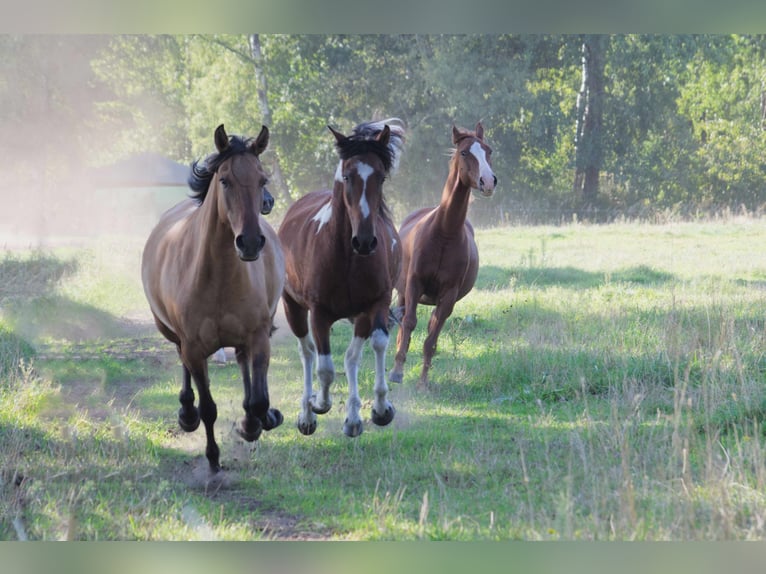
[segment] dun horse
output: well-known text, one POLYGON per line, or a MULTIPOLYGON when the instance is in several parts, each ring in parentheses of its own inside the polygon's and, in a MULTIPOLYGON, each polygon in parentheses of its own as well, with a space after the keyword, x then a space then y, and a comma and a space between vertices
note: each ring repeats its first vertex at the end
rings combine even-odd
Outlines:
POLYGON ((405 309, 397 339, 397 350, 394 367, 389 374, 390 382, 402 382, 404 364, 409 347, 411 335, 417 324, 416 308, 419 303, 435 306, 428 324, 428 334, 424 343, 422 368, 418 386, 424 389, 428 384, 428 374, 441 329, 453 310, 455 303, 462 298, 473 288, 478 272, 478 252, 471 223, 466 219, 471 190, 476 189, 485 197, 492 197, 497 181, 490 163, 491 149, 484 141, 482 125, 479 121, 474 132, 453 127, 453 144, 457 147, 453 151, 449 172, 439 206, 422 208, 408 215, 403 221, 399 231, 403 248, 403 264, 396 287, 398 294, 398 306, 405 309))
POLYGON ((278 410, 270 408, 267 381, 273 320, 284 282, 284 258, 276 233, 259 215, 268 203, 264 186, 268 180, 258 157, 267 147, 270 132, 264 125, 257 138, 228 137, 222 124, 214 132, 216 151, 201 164, 194 162, 189 180, 192 196, 166 212, 150 235, 143 253, 142 278, 145 292, 158 329, 167 339, 176 344, 183 368, 183 381, 180 396, 179 424, 185 432, 197 430, 201 419, 204 424, 207 438, 206 455, 212 473, 220 470, 219 450, 214 437, 217 408, 210 391, 207 358, 222 346, 234 347, 244 384, 244 416, 236 429, 246 441, 256 441, 263 429, 270 430, 281 424, 283 417, 278 410), (195 407, 192 378, 199 394, 199 408, 195 407))
POLYGON ((355 437, 362 433, 361 402, 358 391, 358 372, 364 343, 370 337, 375 356, 375 398, 372 408, 372 422, 381 426, 389 424, 394 418, 394 408, 387 399, 388 389, 385 378, 385 355, 389 338, 387 325, 393 286, 399 273, 401 258, 400 242, 384 201, 383 184, 387 174, 396 167, 403 140, 403 129, 392 120, 359 124, 348 138, 331 127, 340 159, 336 172, 333 190, 316 191, 303 196, 289 208, 279 229, 286 260, 286 282, 283 299, 287 322, 298 339, 304 374, 304 392, 297 426, 302 434, 310 436, 317 428, 316 414, 324 414, 331 409, 330 387, 335 377, 330 345, 330 328, 338 319, 349 318, 353 323, 353 336, 344 360, 349 392, 343 429, 346 436, 355 437), (312 375, 315 359, 320 386, 318 394, 312 393, 312 375))

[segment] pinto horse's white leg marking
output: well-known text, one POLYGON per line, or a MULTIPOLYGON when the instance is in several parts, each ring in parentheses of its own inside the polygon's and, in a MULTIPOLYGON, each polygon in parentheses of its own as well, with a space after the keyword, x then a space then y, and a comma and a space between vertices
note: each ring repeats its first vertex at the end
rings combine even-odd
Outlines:
POLYGON ((373 410, 381 416, 385 414, 388 410, 392 408, 391 403, 387 400, 388 388, 386 381, 385 361, 386 353, 389 341, 389 335, 381 329, 376 329, 371 336, 371 345, 375 353, 375 382, 374 386, 375 400, 373 406, 373 410))
POLYGON ((477 182, 482 192, 485 188, 488 192, 494 190, 494 174, 486 158, 486 154, 480 143, 475 141, 470 147, 470 151, 477 160, 479 165, 479 177, 485 182, 483 187, 477 182))
POLYGON ((357 165, 357 172, 362 180, 363 184, 362 192, 360 200, 360 208, 364 219, 370 216, 370 210, 366 195, 366 187, 368 178, 374 171, 372 167, 360 161, 357 165))
POLYGON ((312 385, 313 367, 316 350, 314 343, 309 334, 299 339, 299 348, 304 375, 304 391, 301 404, 301 411, 299 415, 298 426, 303 434, 312 434, 316 427, 316 416, 313 411, 311 403, 312 395, 312 385))
POLYGON ((317 374, 320 381, 320 388, 314 400, 314 408, 315 412, 325 413, 331 408, 332 402, 330 394, 330 387, 335 377, 335 370, 331 355, 318 355, 317 374))
POLYGON ((312 219, 312 221, 317 221, 319 224, 316 233, 318 234, 324 225, 330 221, 332 214, 332 205, 331 201, 326 204, 316 213, 312 219))
POLYGON ((220 348, 214 353, 213 357, 213 361, 220 364, 225 364, 227 361, 226 355, 224 349, 225 348, 220 348))
POLYGON ((362 432, 362 421, 360 415, 361 401, 358 390, 358 372, 361 361, 363 346, 366 340, 360 337, 354 336, 344 356, 344 364, 349 387, 349 393, 346 405, 346 418, 343 429, 346 435, 352 437, 359 436, 362 432))

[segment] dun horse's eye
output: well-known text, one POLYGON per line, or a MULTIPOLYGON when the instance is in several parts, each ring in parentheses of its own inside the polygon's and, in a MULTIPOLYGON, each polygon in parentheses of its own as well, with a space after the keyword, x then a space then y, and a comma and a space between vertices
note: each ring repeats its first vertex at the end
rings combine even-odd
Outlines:
POLYGON ((220 182, 224 187, 228 187, 229 186, 229 182, 228 181, 225 177, 221 177, 223 178, 220 178, 220 182))

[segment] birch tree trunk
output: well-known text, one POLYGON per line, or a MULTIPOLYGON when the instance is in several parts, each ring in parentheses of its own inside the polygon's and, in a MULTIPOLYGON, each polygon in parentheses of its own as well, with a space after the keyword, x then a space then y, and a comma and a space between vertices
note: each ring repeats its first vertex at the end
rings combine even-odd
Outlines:
MULTIPOLYGON (((257 85, 257 97, 263 124, 271 128, 273 121, 271 112, 268 101, 268 90, 267 79, 264 70, 263 57, 261 47, 260 38, 258 34, 250 34, 248 39, 257 85)), ((279 159, 277 154, 273 152, 271 166, 271 180, 273 183, 272 190, 275 191, 274 196, 285 201, 285 207, 290 202, 290 194, 282 174, 279 159)))

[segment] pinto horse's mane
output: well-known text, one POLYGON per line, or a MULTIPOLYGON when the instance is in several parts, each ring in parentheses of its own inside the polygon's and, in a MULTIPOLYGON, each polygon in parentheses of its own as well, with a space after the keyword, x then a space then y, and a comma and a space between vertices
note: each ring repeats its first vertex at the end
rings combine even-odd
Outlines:
POLYGON ((198 202, 198 204, 202 204, 206 197, 211 180, 223 162, 234 156, 249 152, 252 144, 255 138, 244 138, 240 136, 233 135, 229 137, 229 145, 223 152, 213 153, 208 156, 201 162, 198 160, 193 162, 191 166, 191 172, 187 181, 191 190, 190 197, 198 202))
POLYGON ((348 137, 336 143, 336 148, 342 160, 367 153, 373 153, 380 158, 386 172, 396 171, 404 142, 404 129, 401 121, 397 117, 384 120, 365 122, 357 125, 348 137), (389 125, 390 133, 388 145, 382 144, 375 139, 383 129, 385 125, 389 125))

